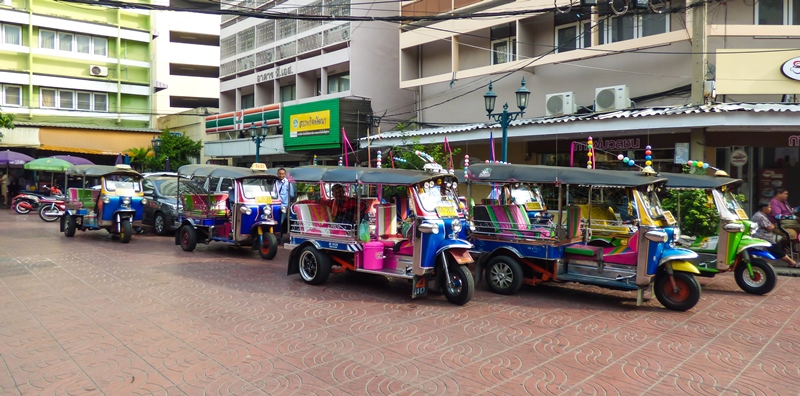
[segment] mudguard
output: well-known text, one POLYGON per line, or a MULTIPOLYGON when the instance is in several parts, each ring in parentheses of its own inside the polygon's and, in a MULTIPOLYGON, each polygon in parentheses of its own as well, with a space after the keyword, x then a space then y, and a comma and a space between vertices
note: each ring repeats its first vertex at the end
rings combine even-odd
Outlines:
POLYGON ((434 256, 437 256, 446 250, 454 248, 460 248, 470 250, 468 249, 474 248, 472 244, 466 241, 458 239, 445 239, 440 242, 434 256))
POLYGON ((675 260, 687 260, 694 259, 698 257, 697 253, 689 249, 681 248, 665 247, 661 253, 661 256, 659 261, 659 265, 664 264, 667 262, 675 260))
POLYGON ((737 250, 737 254, 745 250, 757 247, 762 247, 766 248, 771 246, 771 243, 761 239, 749 237, 743 237, 740 241, 737 250))
POLYGON ((750 249, 746 252, 752 257, 758 257, 767 259, 774 260, 776 259, 773 254, 767 251, 756 249, 750 249))
POLYGON ((699 275, 700 271, 696 267, 696 266, 689 262, 684 260, 675 260, 668 263, 672 266, 673 271, 685 272, 694 274, 699 275))

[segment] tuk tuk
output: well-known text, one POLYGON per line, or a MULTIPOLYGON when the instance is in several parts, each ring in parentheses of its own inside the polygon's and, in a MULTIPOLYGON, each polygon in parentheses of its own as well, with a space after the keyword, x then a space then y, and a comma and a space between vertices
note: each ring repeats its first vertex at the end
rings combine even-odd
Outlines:
POLYGON ((337 198, 330 200, 321 199, 298 202, 292 205, 293 218, 290 224, 290 242, 284 246, 291 251, 287 274, 291 275, 299 273, 304 282, 315 285, 324 283, 331 273, 351 271, 411 280, 413 285, 411 298, 425 296, 429 290, 441 289, 449 302, 462 306, 470 301, 474 293, 474 281, 467 265, 473 262, 469 250, 473 245, 457 237, 464 224, 459 218, 458 198, 455 192, 458 184, 455 176, 438 171, 320 166, 303 166, 289 170, 289 181, 325 185, 353 186, 347 189, 355 196, 337 198), (382 187, 393 187, 406 190, 410 212, 407 228, 398 223, 397 204, 382 202, 382 187), (347 204, 355 208, 355 223, 346 223, 334 218, 332 208, 347 204), (373 225, 366 217, 372 204, 367 197, 377 197, 373 225))
POLYGON ((60 229, 67 237, 73 237, 78 229, 82 231, 104 229, 114 236, 118 236, 122 243, 127 243, 131 240, 134 227, 141 226, 143 207, 147 200, 143 198, 143 192, 140 174, 127 165, 120 164, 115 166, 97 165, 75 165, 66 170, 67 177, 76 177, 81 179, 81 185, 86 186, 98 182, 97 186, 86 188, 69 188, 67 191, 64 214, 61 216, 60 229))
POLYGON ((178 169, 179 228, 175 238, 175 244, 180 246, 185 251, 194 251, 198 242, 208 244, 212 241, 223 242, 241 246, 249 246, 258 251, 260 257, 266 260, 272 260, 277 253, 278 241, 275 233, 283 215, 279 198, 272 188, 278 176, 275 171, 270 171, 263 163, 257 163, 248 168, 219 165, 185 165, 178 169), (209 192, 181 191, 181 177, 194 179, 203 178, 227 178, 233 181, 227 192, 209 192))
POLYGON ((514 294, 524 284, 535 285, 547 281, 574 282, 619 290, 637 290, 637 306, 642 304, 644 290, 652 284, 658 301, 668 309, 683 311, 693 308, 700 299, 701 288, 694 276, 700 272, 687 260, 696 258, 697 254, 686 249, 674 248, 674 219, 671 213, 662 209, 656 192, 664 186, 666 179, 641 174, 637 172, 593 170, 573 168, 527 165, 489 164, 472 164, 468 168, 468 189, 472 189, 474 184, 500 184, 531 183, 553 186, 558 195, 558 207, 555 215, 556 221, 545 224, 529 222, 524 206, 505 202, 495 205, 475 205, 472 209, 472 231, 470 239, 479 255, 475 272, 476 283, 485 275, 490 289, 498 294, 514 294), (600 187, 622 190, 628 199, 628 211, 636 220, 639 229, 619 246, 603 247, 590 244, 590 228, 582 220, 581 205, 564 206, 564 195, 567 186, 589 189, 588 200, 591 207, 592 190, 600 187))
MULTIPOLYGON (((772 245, 767 241, 753 237, 759 226, 748 219, 749 218, 732 191, 742 184, 742 180, 721 176, 692 175, 688 174, 665 174, 661 175, 667 178, 667 188, 678 190, 705 190, 708 205, 712 205, 716 208, 720 221, 718 235, 704 236, 682 236, 676 239, 676 243, 698 253, 699 257, 695 264, 701 276, 712 277, 721 272, 734 272, 737 285, 747 293, 761 295, 768 293, 776 286, 777 278, 773 268, 765 259, 775 260, 774 256, 765 249, 772 245)), ((678 214, 680 217, 680 198, 677 202, 678 214)))

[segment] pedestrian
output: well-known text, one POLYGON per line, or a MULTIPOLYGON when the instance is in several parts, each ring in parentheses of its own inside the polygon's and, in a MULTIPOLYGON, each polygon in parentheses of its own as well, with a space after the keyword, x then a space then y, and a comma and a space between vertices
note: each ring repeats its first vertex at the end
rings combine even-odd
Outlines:
POLYGON ((762 239, 772 244, 768 249, 776 258, 787 262, 788 266, 792 268, 797 268, 798 266, 796 262, 784 252, 784 249, 779 246, 776 235, 772 231, 776 228, 774 224, 771 223, 768 217, 770 214, 772 209, 770 203, 761 202, 757 206, 757 210, 750 219, 759 226, 754 237, 762 239))
POLYGON ((286 169, 282 167, 277 170, 278 179, 273 186, 273 192, 276 197, 280 199, 281 211, 281 218, 279 243, 282 243, 284 235, 288 233, 289 215, 289 210, 291 202, 295 197, 295 190, 293 185, 286 178, 286 169))
POLYGON ((0 178, 0 193, 2 194, 3 204, 5 206, 9 206, 8 187, 8 176, 6 173, 2 173, 2 175, 0 178))
POLYGON ((772 212, 768 217, 773 224, 776 224, 780 221, 781 228, 785 229, 785 233, 776 227, 773 231, 779 235, 788 237, 789 244, 797 241, 798 234, 800 231, 800 223, 798 223, 794 215, 794 209, 788 204, 788 191, 783 188, 777 188, 775 196, 769 202, 772 208, 772 212))

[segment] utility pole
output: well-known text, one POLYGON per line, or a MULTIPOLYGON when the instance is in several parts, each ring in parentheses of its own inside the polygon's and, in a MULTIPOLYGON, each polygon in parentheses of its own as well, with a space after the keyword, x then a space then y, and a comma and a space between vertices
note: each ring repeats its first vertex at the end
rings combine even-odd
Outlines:
POLYGON ((690 10, 692 21, 692 56, 691 54, 692 68, 691 101, 693 105, 698 106, 705 103, 705 81, 707 70, 707 12, 707 4, 706 0, 693 0, 690 10))

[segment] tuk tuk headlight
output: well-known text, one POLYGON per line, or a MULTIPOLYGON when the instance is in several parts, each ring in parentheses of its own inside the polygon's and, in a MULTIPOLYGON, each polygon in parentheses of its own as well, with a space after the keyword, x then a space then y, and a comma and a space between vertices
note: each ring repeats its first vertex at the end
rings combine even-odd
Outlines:
POLYGON ((239 209, 242 214, 249 215, 253 212, 252 211, 249 207, 245 206, 241 206, 239 209))
POLYGON ((265 206, 263 210, 263 213, 266 215, 271 215, 272 213, 272 211, 271 207, 267 206, 265 206))
POLYGON ((286 213, 287 211, 287 207, 285 206, 281 206, 281 211, 282 213, 286 213))
POLYGON ((452 230, 454 234, 458 234, 461 230, 462 228, 462 224, 461 220, 457 219, 453 219, 451 223, 452 230))
POLYGON ((106 196, 105 195, 102 199, 102 202, 105 204, 109 204, 110 202, 110 198, 106 196))
POLYGON ((123 197, 122 200, 122 204, 125 205, 130 205, 131 201, 131 198, 129 197, 123 197))
POLYGON ((759 229, 759 228, 758 224, 754 223, 752 223, 750 231, 750 235, 753 236, 756 234, 759 229))

